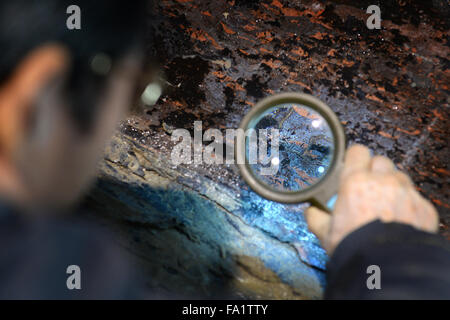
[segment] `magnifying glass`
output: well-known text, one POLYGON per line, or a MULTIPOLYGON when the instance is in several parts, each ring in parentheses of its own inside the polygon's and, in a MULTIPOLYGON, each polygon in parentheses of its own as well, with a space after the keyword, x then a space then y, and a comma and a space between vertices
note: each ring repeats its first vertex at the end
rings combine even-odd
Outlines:
POLYGON ((282 203, 295 203, 308 202, 321 209, 330 212, 333 208, 345 151, 345 136, 343 128, 336 114, 322 101, 308 94, 296 93, 282 93, 264 99, 255 105, 242 121, 240 127, 242 134, 237 135, 236 146, 236 158, 238 166, 245 181, 255 192, 267 199, 282 203))

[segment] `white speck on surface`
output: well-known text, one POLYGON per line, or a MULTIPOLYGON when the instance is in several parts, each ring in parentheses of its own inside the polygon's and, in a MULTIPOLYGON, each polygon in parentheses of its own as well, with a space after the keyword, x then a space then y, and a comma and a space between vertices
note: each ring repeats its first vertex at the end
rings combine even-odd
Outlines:
POLYGON ((278 157, 273 157, 271 161, 272 165, 276 166, 279 165, 280 161, 278 157))
POLYGON ((322 121, 318 119, 314 120, 313 119, 312 123, 311 123, 314 128, 316 128, 320 127, 322 121))

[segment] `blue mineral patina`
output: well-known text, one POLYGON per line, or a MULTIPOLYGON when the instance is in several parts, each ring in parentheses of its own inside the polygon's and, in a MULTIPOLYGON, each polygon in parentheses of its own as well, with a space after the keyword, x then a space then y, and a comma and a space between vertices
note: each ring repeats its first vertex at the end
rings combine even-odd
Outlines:
MULTIPOLYGON (((180 228, 191 238, 196 240, 192 243, 204 243, 216 248, 209 258, 212 264, 219 263, 218 251, 225 255, 248 256, 258 258, 285 283, 295 288, 313 288, 322 287, 326 284, 324 272, 327 259, 326 253, 320 246, 316 237, 308 231, 303 215, 304 205, 285 205, 266 200, 247 188, 244 183, 237 196, 236 191, 203 177, 194 174, 188 170, 177 176, 175 181, 168 179, 168 184, 164 187, 156 187, 144 179, 143 170, 148 164, 141 160, 140 166, 129 166, 136 159, 127 152, 117 159, 114 164, 106 161, 102 166, 101 171, 106 174, 98 180, 98 189, 111 194, 116 199, 128 207, 127 219, 138 222, 156 225, 160 228, 180 228), (142 179, 136 179, 128 172, 123 172, 118 168, 127 168, 142 179)), ((168 167, 157 161, 151 164, 153 170, 159 165, 162 174, 168 167)), ((176 172, 183 171, 178 167, 176 172)))
POLYGON ((320 246, 316 237, 308 230, 306 222, 303 215, 303 210, 307 206, 291 205, 283 205, 263 198, 251 191, 242 190, 241 197, 243 200, 243 205, 241 209, 237 211, 249 225, 255 226, 262 230, 271 236, 283 242, 300 246, 300 248, 303 252, 301 259, 310 265, 320 269, 325 270, 327 259, 324 249, 320 246))

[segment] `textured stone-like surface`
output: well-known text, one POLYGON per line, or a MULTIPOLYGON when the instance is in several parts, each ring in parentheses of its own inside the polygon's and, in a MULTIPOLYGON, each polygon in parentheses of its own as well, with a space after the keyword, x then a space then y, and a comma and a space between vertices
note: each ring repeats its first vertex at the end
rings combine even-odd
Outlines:
MULTIPOLYGON (((115 151, 109 150, 102 168, 100 189, 107 197, 120 203, 131 221, 151 221, 158 226, 172 223, 190 239, 167 244, 177 255, 186 244, 190 251, 182 255, 194 259, 204 246, 208 247, 218 265, 222 264, 216 253, 221 250, 231 253, 230 268, 240 269, 242 260, 255 277, 247 283, 256 283, 240 291, 261 296, 260 289, 269 269, 271 279, 279 285, 272 295, 269 286, 262 296, 281 297, 280 292, 298 292, 289 297, 317 297, 317 285, 322 282, 326 256, 314 237, 307 230, 302 215, 303 206, 284 206, 266 201, 248 190, 233 166, 188 165, 170 169, 170 163, 165 165, 172 174, 152 169, 155 164, 150 162, 147 173, 134 174, 139 167, 125 166, 114 159, 122 148, 143 148, 139 155, 151 150, 155 158, 168 160, 171 149, 170 132, 175 128, 193 129, 194 120, 203 120, 203 128, 236 128, 242 117, 259 99, 274 93, 289 91, 301 91, 314 94, 328 104, 339 116, 345 128, 349 143, 363 143, 378 153, 391 157, 399 168, 411 175, 419 191, 436 205, 441 217, 441 233, 449 237, 450 210, 449 127, 449 9, 447 1, 435 0, 418 4, 414 1, 382 1, 382 30, 368 30, 365 24, 365 10, 373 1, 359 1, 357 6, 353 1, 199 1, 162 1, 155 5, 155 17, 150 20, 149 33, 155 35, 147 52, 159 60, 167 83, 165 93, 154 107, 135 114, 124 123, 116 144, 125 144, 115 151), (215 224, 210 231, 204 221, 207 210, 226 227, 215 224), (190 237, 204 239, 192 246, 190 237)), ((198 270, 183 269, 184 262, 163 262, 171 259, 162 258, 159 267, 166 264, 178 272, 169 288, 174 288, 187 279, 204 280, 204 292, 209 294, 218 288, 228 287, 221 280, 231 284, 237 275, 226 277, 219 267, 210 268, 206 258, 199 258, 198 270)), ((146 238, 162 242, 168 232, 136 227, 146 238)), ((161 279, 171 278, 168 270, 152 265, 161 279)), ((148 260, 152 253, 165 251, 144 251, 148 260)))
POLYGON ((418 4, 414 1, 384 1, 381 6, 382 18, 382 30, 368 30, 365 24, 365 10, 372 1, 359 1, 356 7, 352 1, 323 2, 319 1, 275 1, 165 1, 157 6, 157 12, 161 12, 153 30, 156 34, 153 54, 159 58, 167 79, 173 86, 168 86, 167 94, 147 115, 156 126, 146 127, 146 117, 141 117, 143 130, 160 131, 163 123, 168 126, 191 128, 194 120, 203 120, 205 127, 234 128, 248 109, 261 98, 274 93, 289 91, 302 91, 313 94, 326 101, 339 116, 345 127, 349 143, 363 143, 378 153, 391 157, 400 168, 410 174, 421 192, 437 206, 443 220, 448 224, 450 207, 448 122, 449 116, 449 4, 445 1, 434 1, 418 4))
POLYGON ((116 227, 125 237, 124 245, 141 258, 145 268, 149 273, 149 285, 179 295, 216 297, 279 298, 299 299, 320 297, 324 281, 324 264, 326 256, 311 234, 307 232, 300 206, 286 206, 267 201, 244 189, 239 192, 206 178, 189 168, 171 166, 166 158, 153 148, 134 142, 131 138, 119 135, 113 139, 105 154, 106 161, 101 163, 99 180, 96 188, 90 195, 89 206, 92 211, 106 213, 106 217, 116 222, 116 227))

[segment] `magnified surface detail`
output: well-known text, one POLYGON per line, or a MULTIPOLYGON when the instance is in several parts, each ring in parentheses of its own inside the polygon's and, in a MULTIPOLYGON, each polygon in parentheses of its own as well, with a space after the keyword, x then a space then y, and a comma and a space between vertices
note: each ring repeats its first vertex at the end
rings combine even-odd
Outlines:
POLYGON ((276 106, 270 109, 249 124, 249 128, 256 131, 258 138, 257 143, 258 147, 251 143, 251 139, 246 138, 246 157, 254 176, 262 182, 279 191, 295 192, 306 189, 320 181, 326 174, 332 163, 334 150, 334 138, 328 123, 318 112, 306 106, 290 103, 276 106), (263 134, 268 133, 267 148, 261 150, 261 133, 263 134), (278 130, 279 135, 278 148, 273 148, 274 138, 274 130, 278 130), (258 150, 258 162, 248 161, 258 150), (269 167, 276 170, 267 170, 269 167))

